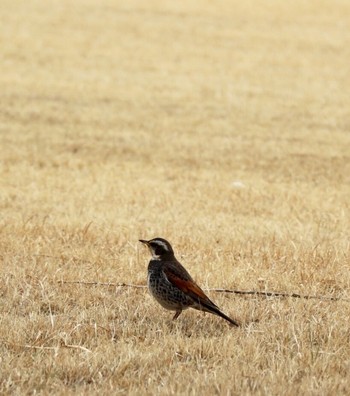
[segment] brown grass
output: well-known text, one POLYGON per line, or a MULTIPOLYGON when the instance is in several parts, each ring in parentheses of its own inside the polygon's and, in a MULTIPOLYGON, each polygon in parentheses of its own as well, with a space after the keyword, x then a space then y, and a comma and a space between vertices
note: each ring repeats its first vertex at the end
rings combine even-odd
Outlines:
POLYGON ((225 313, 247 322, 259 318, 259 323, 233 330, 222 319, 195 311, 184 312, 176 322, 143 289, 58 283, 62 280, 145 284, 148 253, 138 245, 138 238, 164 237, 172 242, 178 257, 203 287, 251 290, 272 290, 349 298, 350 100, 349 45, 350 7, 348 1, 217 1, 189 2, 83 0, 21 1, 3 0, 0 18, 1 33, 0 114, 1 174, 0 394, 186 394, 329 395, 350 393, 350 302, 247 297, 209 293, 225 313))

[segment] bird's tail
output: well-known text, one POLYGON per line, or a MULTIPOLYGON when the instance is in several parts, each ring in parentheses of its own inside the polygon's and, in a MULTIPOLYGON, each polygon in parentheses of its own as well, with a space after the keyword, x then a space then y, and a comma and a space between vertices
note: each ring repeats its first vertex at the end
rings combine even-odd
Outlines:
POLYGON ((241 326, 236 320, 232 319, 231 318, 227 316, 219 310, 215 311, 212 311, 212 312, 226 320, 234 326, 238 327, 241 326))
POLYGON ((201 301, 198 306, 197 309, 214 314, 218 316, 219 316, 227 321, 232 325, 238 327, 242 326, 239 322, 229 317, 222 312, 220 310, 212 301, 208 299, 209 301, 207 302, 201 301))

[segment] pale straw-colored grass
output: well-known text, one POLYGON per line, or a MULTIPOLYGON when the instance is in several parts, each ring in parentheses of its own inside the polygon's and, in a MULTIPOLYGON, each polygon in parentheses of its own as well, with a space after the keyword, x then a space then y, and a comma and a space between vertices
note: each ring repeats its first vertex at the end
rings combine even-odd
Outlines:
POLYGON ((348 1, 220 1, 212 2, 59 0, 26 2, 3 0, 0 18, 1 51, 0 96, 1 189, 0 250, 1 266, 0 303, 0 394, 183 394, 332 395, 350 393, 350 302, 253 297, 207 292, 224 312, 248 324, 240 329, 231 328, 222 319, 192 310, 184 312, 176 322, 142 289, 101 285, 63 284, 59 281, 112 282, 145 285, 149 253, 138 244, 138 238, 164 237, 172 243, 179 259, 203 288, 280 291, 349 298, 350 96, 350 6, 348 1))

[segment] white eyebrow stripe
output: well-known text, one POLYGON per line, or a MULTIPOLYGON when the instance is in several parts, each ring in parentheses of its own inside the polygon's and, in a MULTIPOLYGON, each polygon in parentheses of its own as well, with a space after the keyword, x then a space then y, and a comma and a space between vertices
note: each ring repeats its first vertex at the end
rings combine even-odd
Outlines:
POLYGON ((154 244, 157 244, 163 247, 165 249, 163 250, 169 251, 169 247, 168 246, 165 242, 158 240, 153 241, 154 244))

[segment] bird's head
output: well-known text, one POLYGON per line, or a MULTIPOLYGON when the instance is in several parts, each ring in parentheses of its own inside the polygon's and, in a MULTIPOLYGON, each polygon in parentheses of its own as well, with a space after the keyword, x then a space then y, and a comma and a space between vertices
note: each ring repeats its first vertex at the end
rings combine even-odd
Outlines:
POLYGON ((153 259, 158 260, 174 256, 174 252, 169 242, 162 238, 155 238, 148 241, 146 240, 142 240, 140 239, 139 241, 146 245, 149 249, 153 259))

